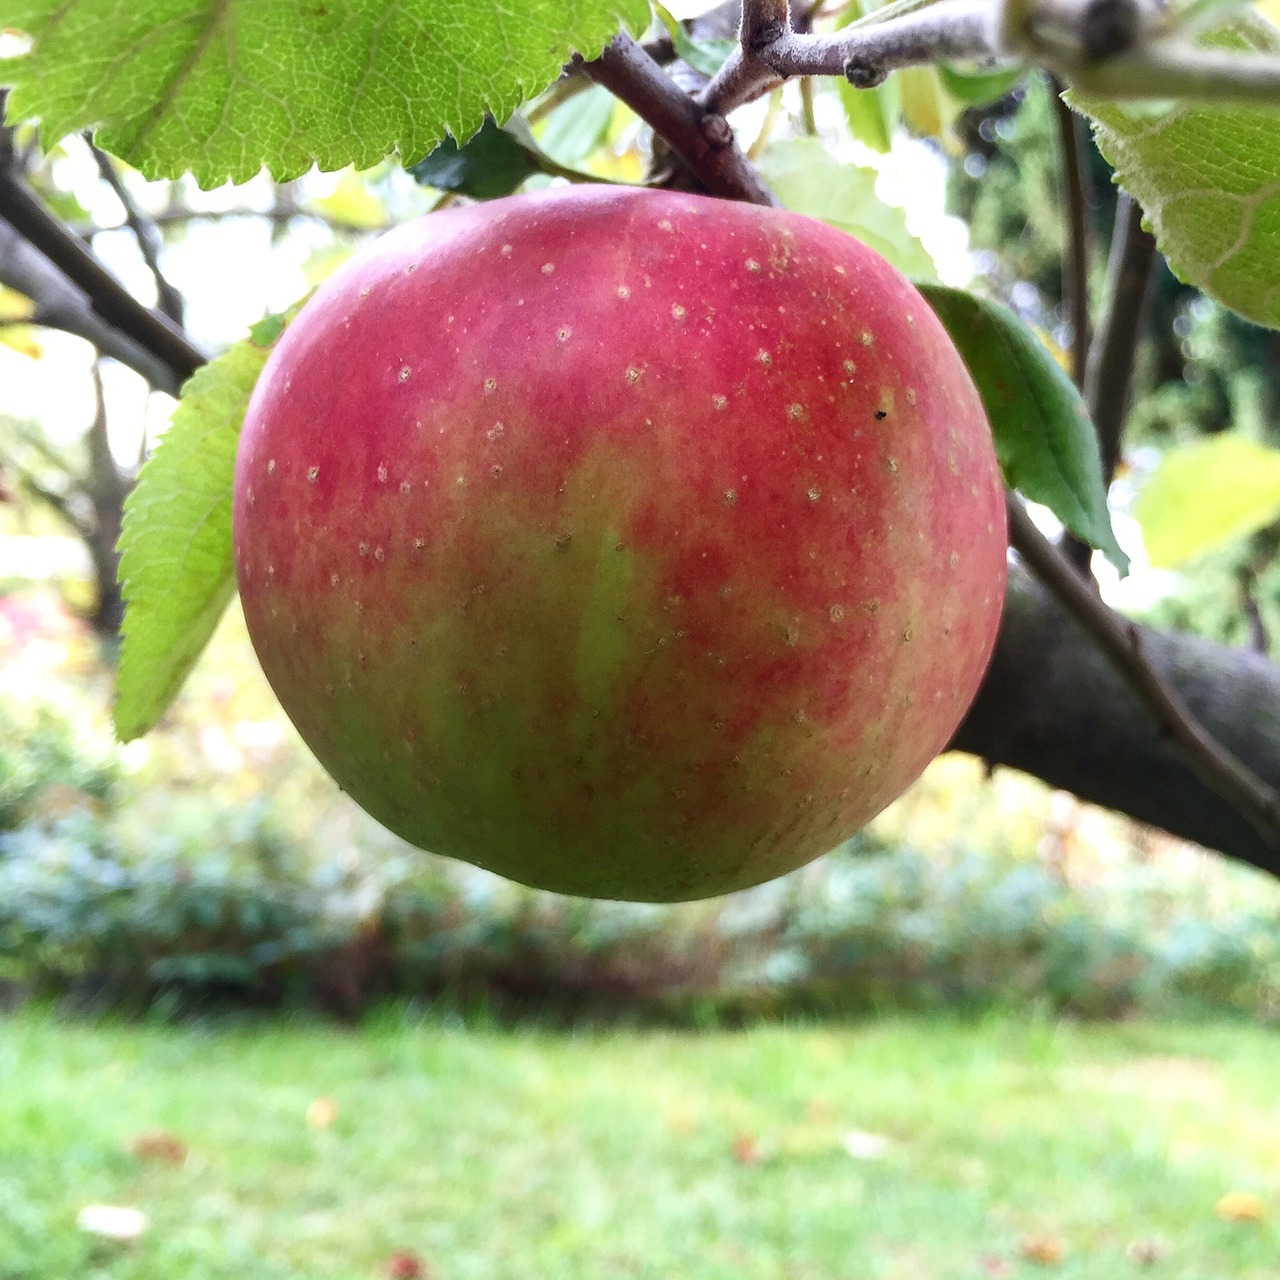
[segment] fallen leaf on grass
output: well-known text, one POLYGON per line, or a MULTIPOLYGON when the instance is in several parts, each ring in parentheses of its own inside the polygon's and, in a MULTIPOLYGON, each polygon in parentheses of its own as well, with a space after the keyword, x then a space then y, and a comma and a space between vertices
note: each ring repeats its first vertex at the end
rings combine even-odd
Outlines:
POLYGON ((1230 1222, 1260 1222, 1266 1217, 1266 1205, 1261 1196, 1251 1192, 1235 1191, 1223 1195, 1215 1207, 1215 1213, 1220 1219, 1230 1222))
POLYGON ((174 1134, 163 1130, 155 1130, 141 1133, 130 1139, 127 1145, 129 1152, 139 1159, 160 1161, 179 1166, 185 1162, 188 1152, 186 1144, 174 1134))
POLYGON ((1066 1246, 1060 1238, 1046 1233, 1023 1236, 1018 1242, 1017 1251, 1023 1259, 1041 1266, 1058 1266, 1066 1257, 1066 1246))
POLYGON ((884 1155, 890 1144, 889 1139, 881 1135, 858 1130, 852 1130, 843 1135, 842 1142, 845 1151, 853 1158, 863 1160, 877 1159, 884 1155))
POLYGON ((401 1250, 391 1255, 384 1266, 385 1273, 393 1280, 430 1280, 431 1272, 423 1261, 412 1252, 401 1250))
POLYGON ((77 1226, 86 1233, 122 1242, 130 1242, 139 1238, 149 1225, 146 1215, 134 1208, 96 1204, 83 1207, 77 1216, 77 1226))
POLYGON ((741 1133, 734 1137, 731 1146, 733 1158, 740 1163, 746 1165, 753 1165, 758 1164, 762 1161, 763 1157, 759 1142, 753 1135, 741 1133))
POLYGON ((1133 1265, 1143 1267, 1155 1264, 1163 1259, 1165 1252, 1163 1244, 1157 1240, 1141 1240, 1133 1240, 1126 1248, 1126 1257, 1133 1265))
POLYGON ((333 1100, 327 1097, 320 1097, 313 1100, 308 1106, 306 1112, 306 1124, 313 1129, 327 1129, 333 1124, 337 1116, 337 1108, 333 1100))

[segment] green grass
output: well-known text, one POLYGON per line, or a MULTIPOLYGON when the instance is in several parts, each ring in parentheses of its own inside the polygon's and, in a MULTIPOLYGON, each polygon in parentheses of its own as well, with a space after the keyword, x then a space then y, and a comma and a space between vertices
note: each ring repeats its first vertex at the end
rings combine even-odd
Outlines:
POLYGON ((1164 1280, 1280 1277, 1280 1240, 1271 1224, 1220 1222, 1213 1206, 1227 1190, 1252 1190, 1280 1206, 1280 1117, 1276 1035, 1258 1028, 893 1020, 827 1027, 767 1027, 742 1032, 512 1031, 385 1015, 358 1031, 271 1022, 235 1028, 81 1023, 37 1011, 0 1020, 0 1279, 239 1280, 381 1276, 393 1251, 410 1249, 429 1262, 438 1280, 603 1280, 612 1276, 694 1280, 980 1280, 991 1275, 1110 1278, 1139 1274, 1124 1252, 1133 1239, 1160 1239, 1166 1252, 1148 1273, 1164 1280), (91 1201, 136 1206, 150 1216, 150 1231, 133 1247, 94 1240, 75 1228, 77 1210, 91 1201), (130 1138, 152 1129, 170 1130, 190 1147, 181 1167, 130 1155, 130 1138), (1069 1254, 1052 1272, 1017 1257, 1018 1238, 1039 1231, 1061 1238, 1069 1254), (888 1136, 890 1148, 878 1160, 852 1159, 840 1141, 853 1128, 888 1136), (330 1096, 339 1114, 328 1130, 307 1127, 308 1103, 330 1096), (759 1163, 734 1158, 735 1137, 758 1142, 759 1163))

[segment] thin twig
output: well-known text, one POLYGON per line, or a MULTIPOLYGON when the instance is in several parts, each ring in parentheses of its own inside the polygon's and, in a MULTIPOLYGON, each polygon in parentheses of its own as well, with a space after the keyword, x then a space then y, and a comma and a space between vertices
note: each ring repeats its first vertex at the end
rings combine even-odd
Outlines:
MULTIPOLYGON (((318 222, 337 232, 367 235, 377 233, 381 228, 339 218, 321 211, 286 203, 266 209, 234 208, 218 210, 195 210, 179 206, 167 209, 154 214, 151 219, 160 228, 202 221, 222 221, 257 218, 282 225, 298 220, 318 222)), ((97 228, 77 227, 77 232, 82 235, 97 228)))
POLYGON ((181 294, 164 275, 159 264, 159 253, 162 246, 161 236, 154 222, 143 213, 127 188, 110 156, 99 148, 86 133, 85 139, 103 178, 111 188, 123 208, 126 222, 136 241, 142 256, 155 281, 159 310, 178 326, 183 324, 184 301, 181 294))
POLYGON ((831 34, 799 34, 787 18, 781 0, 744 0, 741 44, 705 91, 705 105, 724 114, 793 76, 842 75, 858 88, 875 87, 894 69, 949 59, 1000 59, 1045 68, 1084 94, 1115 100, 1166 98, 1280 105, 1280 58, 1271 55, 1201 48, 1171 29, 1165 6, 1153 0, 1109 0, 1105 3, 1082 3, 1078 0, 950 0, 890 5, 831 34))
POLYGON ((1059 166, 1063 191, 1062 207, 1065 245, 1062 270, 1062 293, 1064 309, 1071 325, 1070 366, 1073 380, 1082 388, 1090 341, 1088 284, 1089 270, 1089 250, 1087 221, 1088 177, 1085 167, 1085 146, 1082 120, 1063 100, 1061 83, 1051 76, 1049 84, 1058 129, 1059 149, 1059 166))
POLYGON ((167 360, 158 358, 145 344, 137 341, 107 321, 91 307, 89 300, 53 263, 24 239, 6 222, 0 219, 0 283, 25 295, 34 302, 34 311, 25 323, 60 330, 82 338, 94 345, 100 353, 132 369, 157 388, 176 396, 183 378, 167 360))
POLYGON ((1123 430, 1148 290, 1156 255, 1155 238, 1142 227, 1142 209, 1123 191, 1117 203, 1107 274, 1107 289, 1085 371, 1084 394, 1098 436, 1105 480, 1111 481, 1120 457, 1123 430))
POLYGON ((6 169, 0 167, 0 216, 86 294, 94 313, 164 361, 183 380, 205 363, 205 357, 187 336, 166 317, 140 303, 98 261, 79 238, 41 203, 26 185, 6 169))
MULTIPOLYGON (((1089 257, 1085 157, 1082 121, 1064 101, 1062 82, 1049 75, 1048 86, 1058 132, 1058 150, 1064 246, 1062 257, 1061 286, 1063 308, 1069 318, 1071 341, 1068 350, 1070 375, 1078 388, 1083 388, 1090 338, 1089 307, 1089 257)), ((1068 535, 1060 545, 1070 562, 1083 574, 1089 575, 1093 550, 1087 543, 1068 535)))
POLYGON ((617 36, 596 60, 582 64, 587 73, 628 105, 660 135, 713 194, 765 205, 776 205, 776 200, 736 144, 732 130, 721 115, 711 112, 681 91, 661 69, 628 35, 617 36))
POLYGON ((1265 620, 1262 615, 1256 594, 1259 576, 1254 566, 1245 564, 1238 569, 1237 578, 1241 599, 1241 605, 1249 635, 1249 646, 1253 651, 1266 656, 1270 649, 1270 640, 1265 620))
POLYGON ((1006 496, 1011 544, 1026 564, 1090 636, 1134 690, 1195 774, 1208 786, 1231 802, 1253 825, 1270 848, 1280 851, 1280 795, 1207 732, 1177 693, 1147 661, 1138 627, 1108 608, 1059 551, 1039 532, 1019 500, 1010 493, 1006 496))

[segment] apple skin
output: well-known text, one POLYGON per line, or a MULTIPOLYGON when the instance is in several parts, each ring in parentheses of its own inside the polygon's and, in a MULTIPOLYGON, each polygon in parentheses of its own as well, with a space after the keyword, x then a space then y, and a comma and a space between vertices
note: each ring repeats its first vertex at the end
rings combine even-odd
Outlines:
POLYGON ((542 888, 594 897, 672 902, 734 891, 789 871, 840 843, 900 794, 946 744, 970 704, 993 649, 1006 579, 1006 532, 1001 482, 981 401, 954 347, 923 298, 883 258, 842 232, 792 213, 677 193, 580 186, 436 213, 385 235, 323 285, 278 342, 250 402, 237 457, 234 514, 236 568, 250 634, 271 686, 323 766, 369 813, 410 842, 542 888))

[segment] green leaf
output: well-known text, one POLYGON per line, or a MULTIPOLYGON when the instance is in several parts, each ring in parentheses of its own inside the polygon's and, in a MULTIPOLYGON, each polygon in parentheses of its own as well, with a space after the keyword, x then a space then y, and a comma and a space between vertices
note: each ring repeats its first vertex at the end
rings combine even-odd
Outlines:
POLYGON ((491 116, 472 138, 460 146, 451 138, 447 138, 429 155, 408 169, 419 183, 441 190, 464 194, 479 200, 493 199, 510 194, 528 178, 536 174, 544 174, 582 183, 606 182, 611 181, 572 169, 558 163, 541 149, 524 117, 516 114, 505 126, 498 126, 491 116))
POLYGON ((736 46, 736 41, 724 39, 694 39, 685 28, 663 5, 654 0, 652 7, 670 35, 676 55, 696 70, 709 77, 715 75, 736 46))
MULTIPOLYGON (((886 153, 890 150, 894 133, 900 117, 900 100, 897 77, 891 76, 881 85, 872 89, 857 89, 843 77, 838 78, 838 88, 847 123, 854 138, 877 152, 886 153)), ((865 7, 861 0, 851 0, 837 20, 836 27, 841 28, 863 17, 865 11, 874 11, 874 0, 869 0, 865 7)))
POLYGON ((1169 450, 1139 494, 1135 506, 1150 563, 1157 567, 1172 567, 1258 530, 1280 518, 1280 449, 1270 448, 1239 435, 1224 433, 1169 450))
POLYGON ((902 121, 911 132, 923 138, 940 138, 958 114, 959 107, 945 95, 936 69, 932 66, 905 67, 897 72, 902 121))
POLYGON ((986 105, 1000 100, 1014 88, 1026 74, 1024 66, 997 70, 973 70, 939 62, 937 72, 942 85, 952 97, 966 106, 986 105))
POLYGON ((584 91, 577 93, 552 113, 539 133, 539 142, 544 151, 560 164, 578 165, 606 142, 617 101, 603 86, 594 85, 584 91))
POLYGON ((185 385, 170 426, 140 473, 137 484, 127 499, 120 543, 120 575, 126 602, 114 714, 118 737, 126 741, 145 734, 164 714, 210 638, 235 590, 231 521, 235 454, 241 425, 253 386, 287 318, 271 315, 254 326, 250 336, 201 369, 185 385))
MULTIPOLYGON (((1151 105, 1103 103, 1071 94, 1068 101, 1093 117, 1096 142, 1116 171, 1116 181, 1138 200, 1174 273, 1250 320, 1280 329, 1280 117, 1276 110, 1235 105, 1175 103, 1153 111, 1151 105)), ((1255 13, 1244 12, 1206 38, 1218 47, 1280 53, 1280 31, 1255 13)))
POLYGON ((478 132, 461 146, 449 136, 427 156, 408 169, 417 182, 440 190, 461 193, 482 201, 508 195, 529 177, 543 170, 536 152, 489 117, 478 132))
POLYGON ((876 171, 836 159, 817 138, 794 138, 772 144, 756 162, 766 180, 785 207, 816 218, 837 227, 867 244, 907 275, 934 277, 935 265, 918 239, 908 231, 904 210, 884 203, 875 195, 876 171))
POLYGON ((1117 543, 1110 523, 1097 438, 1079 392, 1034 333, 1006 307, 963 291, 926 283, 917 284, 947 329, 965 361, 982 398, 992 428, 998 460, 1007 485, 1049 508, 1077 538, 1101 550, 1122 574, 1128 572, 1128 559, 1117 543))
POLYGON ((0 24, 34 38, 30 53, 0 64, 0 77, 15 85, 6 108, 10 122, 39 117, 46 146, 89 126, 99 127, 98 142, 152 178, 175 177, 189 169, 203 186, 250 179, 265 165, 279 180, 296 177, 315 164, 325 169, 372 166, 394 150, 409 164, 426 155, 448 133, 465 138, 480 126, 486 111, 501 119, 553 80, 572 51, 593 57, 623 25, 639 30, 650 16, 644 0, 408 0, 5 0, 0 24))

